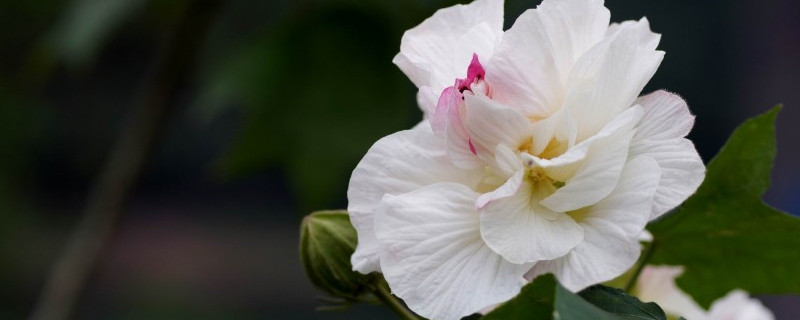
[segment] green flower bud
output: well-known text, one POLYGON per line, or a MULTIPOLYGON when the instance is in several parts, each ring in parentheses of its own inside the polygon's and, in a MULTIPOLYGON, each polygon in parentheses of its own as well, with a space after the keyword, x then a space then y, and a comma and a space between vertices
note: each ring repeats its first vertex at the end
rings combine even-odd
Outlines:
POLYGON ((365 291, 369 281, 369 277, 352 270, 350 258, 354 251, 357 243, 357 236, 346 211, 318 211, 310 214, 304 218, 301 225, 300 240, 300 257, 306 273, 314 285, 318 288, 337 297, 348 299, 355 299, 365 291))

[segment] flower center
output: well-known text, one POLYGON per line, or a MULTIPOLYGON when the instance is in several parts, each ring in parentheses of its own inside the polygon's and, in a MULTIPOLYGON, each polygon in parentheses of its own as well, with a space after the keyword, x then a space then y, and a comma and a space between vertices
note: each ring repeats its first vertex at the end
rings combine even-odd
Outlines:
POLYGON ((527 177, 530 182, 535 183, 539 182, 545 179, 550 179, 546 174, 543 169, 542 169, 538 167, 534 167, 527 170, 527 177))

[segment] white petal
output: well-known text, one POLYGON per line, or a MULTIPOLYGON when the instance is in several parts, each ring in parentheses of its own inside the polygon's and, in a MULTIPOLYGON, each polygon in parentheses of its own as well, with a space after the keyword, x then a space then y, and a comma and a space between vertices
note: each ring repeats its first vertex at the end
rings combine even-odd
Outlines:
POLYGON ((460 168, 469 169, 479 167, 483 165, 478 155, 487 155, 487 150, 483 148, 477 150, 475 145, 471 142, 469 134, 465 127, 462 114, 465 112, 465 103, 460 92, 454 87, 448 87, 443 92, 439 99, 436 109, 431 119, 431 126, 437 137, 443 138, 448 155, 453 164, 460 168))
MULTIPOLYGON (((548 176, 558 181, 566 181, 571 178, 580 167, 586 157, 590 147, 597 142, 606 139, 611 135, 620 130, 629 130, 638 122, 642 115, 641 107, 634 107, 627 110, 618 116, 603 128, 600 132, 576 145, 570 147, 562 154, 550 159, 544 159, 534 156, 522 154, 523 158, 532 162, 538 167, 542 168, 547 172, 548 176)), ((533 152, 537 154, 544 150, 543 145, 548 142, 537 139, 544 129, 540 130, 542 123, 550 119, 537 123, 534 127, 534 147, 533 152)), ((560 111, 557 115, 564 114, 560 111)))
POLYGON ((381 257, 384 275, 394 294, 403 299, 414 312, 431 319, 458 319, 490 306, 507 300, 516 295, 525 282, 522 276, 532 264, 513 264, 506 261, 486 246, 480 236, 478 213, 472 204, 479 195, 463 185, 451 183, 443 183, 429 186, 398 196, 386 196, 381 203, 380 214, 376 219, 376 234, 383 246, 381 257))
POLYGON ((429 117, 433 115, 437 105, 437 103, 442 90, 436 91, 432 88, 427 86, 424 86, 419 88, 417 95, 417 101, 419 106, 423 112, 423 117, 429 117))
POLYGON ((589 47, 602 40, 608 27, 610 14, 600 0, 546 0, 535 9, 524 12, 504 35, 493 58, 487 67, 487 82, 493 85, 493 98, 504 104, 517 107, 524 111, 526 115, 542 117, 549 116, 559 108, 564 97, 566 80, 575 62, 589 47))
POLYGON ((378 256, 378 245, 373 232, 373 217, 379 202, 385 194, 401 194, 434 183, 447 181, 475 185, 480 178, 481 171, 471 171, 458 169, 451 164, 445 153, 440 141, 434 137, 427 122, 423 122, 411 130, 402 131, 383 138, 373 145, 352 173, 348 190, 348 211, 358 235, 358 246, 351 260, 355 270, 365 274, 374 271, 380 271, 378 256))
POLYGON ((544 184, 538 184, 534 187, 529 183, 524 183, 516 194, 509 197, 497 199, 486 205, 481 211, 480 226, 482 237, 493 250, 503 256, 506 260, 516 263, 534 262, 540 260, 548 260, 563 256, 578 244, 583 238, 583 230, 572 218, 565 214, 552 211, 536 203, 535 199, 539 196, 533 193, 546 192, 544 184))
POLYGON ((606 34, 606 38, 616 37, 618 32, 635 24, 642 24, 647 28, 638 28, 639 44, 643 49, 655 50, 659 43, 661 38, 660 34, 653 33, 649 28, 649 23, 648 18, 644 17, 637 21, 630 20, 619 23, 612 23, 609 27, 606 34))
POLYGON ((705 175, 705 167, 692 142, 683 138, 666 140, 641 140, 632 142, 629 157, 647 156, 657 160, 661 169, 661 177, 654 197, 652 210, 650 219, 654 219, 665 213, 680 204, 695 192, 704 179, 705 175))
MULTIPOLYGON (((586 158, 571 178, 565 181, 565 185, 550 196, 541 201, 541 204, 554 211, 561 212, 567 212, 591 205, 599 201, 608 195, 614 190, 624 165, 628 158, 628 152, 631 139, 634 133, 633 126, 639 121, 641 114, 641 108, 631 108, 619 116, 602 130, 596 137, 574 147, 578 149, 587 148, 586 158)), ((560 175, 566 175, 562 171, 560 175)))
POLYGON ((709 313, 709 320, 775 320, 774 314, 762 304, 758 299, 752 298, 744 290, 733 290, 724 297, 717 300, 712 303, 709 313))
POLYGON ((480 195, 477 199, 475 205, 476 209, 481 209, 491 202, 500 199, 509 197, 515 195, 519 190, 522 187, 525 170, 521 169, 514 174, 502 185, 493 191, 480 195))
POLYGON ((584 240, 565 256, 554 260, 538 262, 526 277, 532 279, 541 274, 554 273, 562 285, 575 292, 591 285, 616 278, 626 272, 637 260, 640 254, 640 247, 637 237, 644 229, 649 217, 650 202, 658 182, 659 174, 657 163, 651 159, 642 157, 633 160, 627 164, 620 178, 620 181, 613 193, 595 205, 578 214, 578 221, 584 230, 584 240))
POLYGON ((494 150, 498 144, 504 144, 515 150, 530 140, 532 129, 530 121, 519 111, 503 106, 485 96, 465 95, 466 108, 465 126, 477 148, 488 150, 494 150))
POLYGON ((678 288, 675 284, 675 279, 683 273, 683 267, 661 266, 646 266, 643 270, 637 281, 636 290, 636 296, 641 300, 645 302, 656 302, 667 314, 681 316, 693 320, 709 320, 705 311, 687 294, 678 288))
POLYGON ((610 280, 622 274, 634 265, 640 254, 640 246, 636 239, 630 239, 614 232, 610 233, 605 230, 600 230, 590 225, 583 225, 585 239, 565 256, 557 259, 538 262, 525 277, 532 280, 542 274, 553 273, 564 287, 572 291, 577 292, 591 285, 610 280))
POLYGON ((521 156, 527 167, 536 167, 544 169, 548 176, 558 181, 565 181, 569 179, 580 166, 586 157, 588 150, 588 145, 584 148, 573 148, 568 152, 556 158, 550 159, 543 159, 523 152, 521 156))
POLYGON ((660 90, 641 97, 636 100, 635 104, 642 106, 645 112, 641 122, 637 128, 637 132, 634 137, 634 141, 643 140, 665 140, 685 137, 690 131, 694 123, 694 117, 690 112, 686 103, 683 99, 676 95, 662 90, 660 90))
POLYGON ((495 149, 495 166, 500 172, 505 177, 509 177, 515 173, 519 170, 523 168, 518 152, 513 150, 505 144, 499 144, 495 149))
POLYGON ((687 135, 693 126, 694 120, 685 102, 679 96, 663 91, 657 91, 640 98, 635 102, 644 108, 645 113, 632 141, 630 157, 646 155, 657 160, 662 168, 662 174, 659 188, 656 193, 651 219, 654 219, 680 204, 693 194, 702 182, 705 175, 705 167, 691 141, 682 138, 687 135))
POLYGON ((639 237, 644 230, 645 226, 650 219, 649 208, 658 185, 661 172, 657 162, 651 158, 644 156, 640 156, 630 161, 626 164, 615 190, 607 197, 588 209, 587 221, 584 223, 603 223, 618 228, 626 237, 634 239, 639 237))
POLYGON ((578 128, 577 141, 579 142, 593 135, 620 113, 631 106, 645 85, 653 75, 663 59, 663 52, 654 50, 647 42, 641 42, 642 34, 650 33, 647 21, 643 20, 635 23, 622 24, 619 31, 592 48, 577 61, 568 80, 568 91, 563 106, 570 112, 578 128))
POLYGON ((392 60, 418 87, 429 86, 439 93, 443 88, 453 85, 456 78, 464 78, 473 53, 484 59, 491 58, 495 46, 502 35, 503 13, 503 0, 479 0, 467 5, 457 5, 439 10, 419 25, 405 32, 402 38, 400 53, 392 60))

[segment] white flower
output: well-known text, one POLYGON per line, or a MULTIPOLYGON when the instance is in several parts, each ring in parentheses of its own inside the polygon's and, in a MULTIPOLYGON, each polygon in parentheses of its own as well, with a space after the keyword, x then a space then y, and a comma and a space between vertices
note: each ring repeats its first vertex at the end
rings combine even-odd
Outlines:
POLYGON ((414 311, 430 319, 456 319, 514 297, 527 280, 544 273, 553 272, 564 286, 574 291, 621 275, 635 262, 641 251, 637 239, 647 222, 683 202, 701 183, 705 169, 692 143, 684 138, 694 123, 685 102, 674 94, 661 91, 637 98, 661 62, 664 53, 655 49, 661 36, 651 32, 646 19, 609 25, 609 13, 600 0, 545 0, 537 9, 525 11, 508 31, 502 32, 502 0, 478 0, 471 4, 444 8, 402 36, 401 51, 393 60, 419 88, 418 100, 426 119, 412 129, 392 134, 375 143, 353 172, 348 191, 350 218, 358 233, 358 247, 351 260, 355 270, 365 273, 382 271, 392 290, 414 311))
POLYGON ((692 320, 775 320, 774 316, 770 310, 763 306, 759 300, 752 298, 743 290, 733 290, 725 296, 713 302, 709 311, 704 310, 687 294, 675 285, 675 279, 683 273, 683 268, 679 266, 647 266, 643 270, 637 281, 636 295, 643 301, 654 301, 668 314, 682 317, 692 320))

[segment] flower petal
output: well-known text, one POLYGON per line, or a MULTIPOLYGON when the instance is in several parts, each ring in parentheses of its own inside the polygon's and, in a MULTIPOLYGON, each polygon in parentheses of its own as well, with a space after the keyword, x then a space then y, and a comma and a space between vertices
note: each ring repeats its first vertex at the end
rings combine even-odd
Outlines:
POLYGON ((529 183, 523 183, 516 194, 509 197, 495 199, 487 204, 481 211, 480 222, 481 235, 488 245, 507 260, 514 263, 523 263, 554 259, 562 256, 577 245, 583 238, 583 230, 572 218, 565 214, 552 211, 543 206, 537 204, 535 200, 539 195, 534 193, 548 192, 546 184, 542 183, 533 186, 529 183))
POLYGON ((654 219, 680 204, 695 192, 704 179, 705 173, 705 167, 691 141, 682 138, 689 133, 694 122, 694 118, 691 114, 685 102, 679 96, 663 91, 657 91, 640 98, 635 102, 644 108, 645 113, 631 144, 631 151, 629 157, 645 155, 656 159, 661 167, 662 174, 660 184, 655 196, 651 219, 654 219))
POLYGON ((634 141, 641 140, 665 140, 685 137, 690 131, 693 126, 695 117, 691 114, 685 101, 677 95, 661 90, 659 90, 639 98, 634 103, 642 106, 644 110, 644 115, 637 129, 637 133, 634 137, 634 141))
POLYGON ((480 195, 477 199, 475 205, 476 209, 481 209, 491 202, 500 199, 509 197, 515 195, 519 190, 522 187, 525 170, 521 169, 515 173, 502 185, 493 191, 480 195))
MULTIPOLYGON (((447 153, 454 165, 461 168, 467 169, 476 168, 482 165, 481 159, 478 156, 478 152, 472 142, 463 122, 463 115, 465 104, 462 93, 456 88, 452 86, 445 89, 440 97, 433 115, 430 119, 432 129, 436 136, 444 140, 447 153)), ((480 155, 485 155, 487 150, 481 149, 480 155)))
POLYGON ((656 191, 661 173, 658 163, 650 157, 640 156, 629 161, 625 166, 615 190, 607 197, 588 209, 587 224, 602 223, 614 226, 624 233, 625 237, 638 239, 644 230, 649 218, 648 208, 656 191))
POLYGON ((558 110, 564 97, 566 80, 575 62, 590 47, 603 39, 609 24, 610 13, 599 0, 546 0, 535 9, 524 12, 504 35, 493 58, 487 67, 487 81, 493 85, 493 98, 506 105, 518 107, 528 116, 546 117, 558 110))
POLYGON ((382 201, 375 223, 377 236, 383 246, 381 257, 384 275, 394 294, 403 299, 414 312, 431 319, 458 319, 490 306, 507 300, 516 295, 525 282, 522 276, 532 264, 513 264, 508 262, 485 245, 480 235, 478 214, 473 205, 478 194, 463 185, 452 183, 442 183, 425 187, 397 196, 386 196, 382 201))
POLYGON ((423 117, 428 117, 434 114, 440 94, 441 90, 437 91, 430 87, 426 86, 421 86, 417 94, 417 102, 419 106, 423 112, 423 117))
POLYGON ((771 320, 775 319, 774 314, 761 303, 758 299, 752 298, 744 290, 733 290, 725 296, 713 302, 710 309, 708 318, 712 320, 771 320))
MULTIPOLYGON (((548 197, 541 201, 542 205, 554 211, 561 212, 567 212, 591 205, 599 201, 608 195, 614 190, 624 165, 628 158, 628 152, 631 139, 634 133, 633 126, 640 120, 642 112, 640 108, 635 107, 627 110, 604 128, 595 138, 575 146, 576 150, 587 147, 586 158, 571 178, 567 179, 564 186, 548 197)), ((551 171, 566 176, 564 172, 551 171)), ((564 164, 571 166, 571 162, 564 164)))
POLYGON ((605 281, 611 280, 627 271, 636 261, 640 254, 640 246, 637 240, 625 237, 618 233, 609 232, 591 225, 583 225, 585 239, 573 249, 563 257, 552 260, 538 262, 525 276, 531 280, 543 274, 553 273, 564 287, 573 292, 577 292, 589 286, 605 281))
POLYGON ((515 150, 525 143, 530 143, 532 128, 530 121, 519 111, 501 105, 486 96, 465 95, 466 108, 465 126, 477 149, 494 150, 497 145, 504 144, 515 150))
POLYGON ((562 285, 575 292, 591 285, 616 278, 628 270, 637 260, 640 254, 640 247, 637 236, 642 232, 648 220, 650 203, 656 188, 659 176, 658 164, 650 158, 640 157, 629 162, 622 173, 616 188, 610 195, 592 207, 583 209, 575 214, 578 222, 584 229, 584 240, 565 256, 554 260, 538 262, 525 277, 532 279, 541 274, 554 273, 562 285))
POLYGON ((694 320, 710 320, 704 310, 687 294, 680 289, 675 284, 675 279, 684 272, 683 267, 679 266, 646 266, 643 270, 637 281, 636 290, 636 295, 641 300, 647 302, 656 302, 667 314, 680 316, 694 320))
POLYGON ((402 131, 383 138, 373 145, 352 173, 348 190, 348 211, 358 235, 358 246, 351 260, 355 270, 365 274, 374 271, 380 271, 378 252, 378 244, 374 236, 373 227, 374 214, 381 198, 386 194, 401 194, 433 183, 449 181, 472 186, 477 184, 482 171, 471 171, 459 169, 453 166, 446 155, 440 141, 434 137, 427 122, 423 122, 411 130, 402 131))
POLYGON ((405 32, 402 38, 400 52, 393 61, 412 81, 418 87, 428 86, 439 92, 447 86, 451 86, 456 78, 464 78, 472 56, 476 54, 482 59, 487 59, 492 56, 495 45, 502 35, 503 13, 503 0, 479 0, 467 5, 457 5, 439 10, 419 25, 405 32))
POLYGON ((663 141, 643 140, 632 142, 629 157, 647 156, 657 160, 661 169, 661 177, 654 197, 650 220, 654 219, 679 205, 695 192, 704 179, 705 175, 705 167, 692 142, 683 138, 664 140, 663 141))
POLYGON ((587 51, 576 63, 569 77, 568 84, 569 89, 564 100, 564 108, 570 112, 578 127, 577 143, 593 135, 620 113, 631 106, 662 61, 664 53, 654 49, 649 41, 642 41, 643 35, 651 34, 647 20, 643 19, 639 21, 620 25, 619 30, 587 51))

